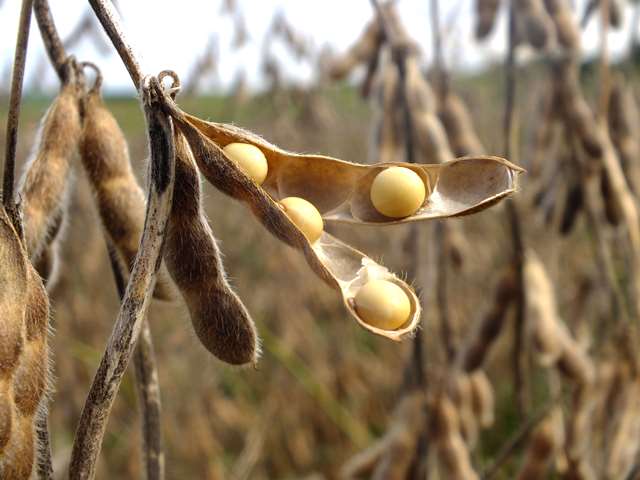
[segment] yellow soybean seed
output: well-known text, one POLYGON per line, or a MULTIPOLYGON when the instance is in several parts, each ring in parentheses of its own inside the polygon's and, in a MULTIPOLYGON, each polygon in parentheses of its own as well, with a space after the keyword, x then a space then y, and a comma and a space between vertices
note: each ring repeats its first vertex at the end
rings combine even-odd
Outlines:
POLYGON ((268 173, 268 164, 264 153, 257 147, 251 144, 245 143, 231 143, 223 148, 224 153, 239 166, 240 169, 255 182, 259 185, 263 183, 268 173))
POLYGON ((411 312, 411 307, 409 299, 404 290, 394 283, 383 280, 372 280, 359 289, 355 297, 355 308, 359 316, 367 323, 375 327, 387 330, 394 330, 404 325, 408 319, 411 312))
POLYGON ((323 221, 319 212, 313 204, 302 198, 296 197, 289 197, 280 201, 280 205, 284 208, 285 212, 292 221, 304 234, 310 243, 314 243, 321 236, 323 229, 323 221))
POLYGON ((388 217, 397 218, 403 218, 414 214, 422 205, 425 199, 426 192, 424 183, 418 174, 408 168, 402 167, 390 167, 379 173, 373 181, 371 186, 370 195, 371 200, 375 208, 382 214, 388 217))

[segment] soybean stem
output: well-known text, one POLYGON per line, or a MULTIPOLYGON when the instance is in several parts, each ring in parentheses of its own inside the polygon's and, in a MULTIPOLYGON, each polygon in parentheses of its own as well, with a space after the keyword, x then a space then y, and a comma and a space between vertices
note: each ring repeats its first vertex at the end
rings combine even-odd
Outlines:
POLYGON ((141 68, 131 47, 127 41, 123 30, 112 2, 108 0, 88 0, 104 29, 121 58, 129 74, 136 89, 140 89, 141 83, 143 76, 141 68))
POLYGON ((14 195, 14 183, 18 130, 22 95, 22 91, 28 44, 33 0, 23 0, 20 15, 13 66, 6 136, 6 144, 2 196, 3 204, 15 227, 20 230, 14 195))
POLYGON ((525 422, 520 427, 511 438, 506 441, 496 456, 494 461, 485 471, 481 476, 481 480, 490 480, 495 477, 505 463, 517 449, 521 447, 533 430, 546 416, 559 399, 559 397, 551 399, 525 422))
MULTIPOLYGON (((514 326, 514 333, 515 337, 512 352, 512 357, 514 380, 514 385, 519 413, 522 419, 527 409, 527 397, 526 392, 523 354, 524 350, 524 327, 525 303, 523 269, 524 261, 524 247, 521 224, 517 207, 513 199, 507 202, 507 213, 513 249, 513 262, 517 271, 516 308, 514 326)), ((503 123, 503 149, 505 158, 512 160, 513 143, 516 89, 516 67, 515 63, 516 21, 513 0, 509 3, 508 18, 508 41, 505 68, 506 99, 503 123)))
POLYGON ((65 81, 66 73, 65 66, 67 55, 63 43, 57 30, 51 12, 48 0, 34 0, 33 9, 39 28, 43 42, 49 58, 60 80, 65 81))
MULTIPOLYGON (((162 445, 161 414, 161 401, 157 367, 154 350, 148 318, 143 321, 140 335, 133 358, 135 373, 135 383, 137 388, 142 420, 143 451, 147 480, 162 480, 164 476, 164 455, 162 445)), ((113 245, 107 237, 106 240, 109 259, 118 295, 121 302, 124 298, 126 287, 125 276, 113 245)))

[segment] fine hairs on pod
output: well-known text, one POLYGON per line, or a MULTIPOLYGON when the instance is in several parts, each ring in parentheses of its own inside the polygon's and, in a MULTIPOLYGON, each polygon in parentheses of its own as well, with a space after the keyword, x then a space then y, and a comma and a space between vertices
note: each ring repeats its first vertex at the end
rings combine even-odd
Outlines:
POLYGON ((3 287, 0 297, 0 314, 3 319, 3 334, 0 338, 0 393, 0 477, 9 479, 28 478, 33 470, 35 455, 35 422, 46 410, 45 400, 49 379, 48 334, 49 322, 49 307, 48 298, 40 277, 28 261, 24 249, 3 208, 0 208, 0 258, 0 277, 3 287))
POLYGON ((67 205, 68 190, 71 186, 72 174, 72 161, 77 152, 81 131, 81 123, 79 107, 80 90, 75 72, 75 62, 69 61, 66 66, 68 74, 59 94, 43 118, 32 155, 26 164, 19 189, 22 200, 24 231, 27 252, 31 261, 37 261, 41 253, 51 241, 51 231, 64 215, 67 205))
POLYGON ((177 130, 175 136, 176 154, 175 183, 172 208, 166 235, 164 257, 169 272, 187 304, 194 329, 202 344, 215 356, 228 363, 238 365, 256 362, 259 355, 259 348, 254 323, 242 302, 228 284, 217 244, 204 215, 201 204, 200 180, 193 155, 183 135, 177 130))
MULTIPOLYGON (((83 64, 96 69, 97 75, 95 83, 83 99, 84 113, 83 126, 80 141, 80 157, 95 196, 100 218, 105 231, 127 270, 131 270, 139 245, 144 225, 145 211, 145 196, 132 170, 126 139, 116 120, 104 104, 101 95, 102 76, 93 64, 83 64)), ((154 295, 156 299, 170 300, 174 297, 166 269, 162 267, 158 272, 154 295)))
POLYGON ((13 379, 18 368, 24 350, 25 338, 25 330, 24 321, 27 299, 27 263, 20 240, 3 206, 0 206, 0 283, 2 287, 0 291, 0 318, 2 318, 2 335, 0 335, 0 473, 7 472, 16 448, 15 444, 22 431, 22 425, 17 417, 17 412, 13 398, 13 379))

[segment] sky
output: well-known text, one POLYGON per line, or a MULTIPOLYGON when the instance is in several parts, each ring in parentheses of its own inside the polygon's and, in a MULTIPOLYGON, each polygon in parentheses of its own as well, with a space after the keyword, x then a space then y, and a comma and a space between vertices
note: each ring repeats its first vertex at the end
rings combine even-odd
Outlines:
MULTIPOLYGON (((245 71, 250 86, 258 89, 265 85, 260 70, 263 40, 273 17, 279 11, 283 12, 288 21, 317 48, 328 45, 336 52, 343 52, 359 35, 372 14, 369 0, 237 0, 245 19, 249 37, 248 43, 241 50, 234 50, 231 45, 234 31, 233 17, 221 13, 222 0, 139 0, 120 2, 124 29, 145 73, 157 73, 164 69, 173 69, 184 79, 213 36, 217 39, 219 47, 219 76, 210 78, 202 86, 205 91, 218 92, 229 88, 240 71, 245 71)), ((473 38, 473 13, 475 0, 441 0, 440 4, 446 63, 449 68, 471 72, 503 57, 505 48, 505 14, 500 15, 497 26, 488 41, 478 44, 473 38)), ((104 36, 102 49, 96 47, 96 42, 85 39, 71 50, 79 59, 95 61, 103 71, 106 89, 111 92, 134 93, 126 70, 113 50, 103 50, 109 40, 104 36)), ((5 91, 8 84, 21 1, 5 0, 0 5, 0 85, 5 91)), ((431 59, 431 35, 428 0, 398 0, 399 12, 409 32, 423 49, 426 63, 431 59)), ((37 85, 46 89, 55 89, 58 81, 45 61, 45 55, 34 18, 30 40, 26 82, 27 87, 37 85)), ((87 0, 50 0, 54 18, 64 39, 89 9, 87 0)), ((313 74, 313 66, 304 61, 298 61, 279 43, 269 49, 283 66, 286 78, 293 82, 309 82, 313 74)), ((631 6, 627 4, 624 28, 610 33, 610 45, 614 56, 624 52, 628 41, 631 18, 631 6)), ((587 53, 595 51, 599 42, 598 21, 592 20, 583 34, 583 44, 587 53)), ((533 54, 525 50, 519 54, 522 59, 533 54)), ((575 2, 581 11, 585 0, 575 2)))

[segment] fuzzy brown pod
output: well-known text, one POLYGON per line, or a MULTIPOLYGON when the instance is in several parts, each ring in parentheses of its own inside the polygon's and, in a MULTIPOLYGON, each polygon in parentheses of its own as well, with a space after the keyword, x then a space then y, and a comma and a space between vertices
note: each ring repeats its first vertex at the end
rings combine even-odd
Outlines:
POLYGON ((171 213, 168 221, 165 243, 164 258, 169 272, 183 296, 188 307, 194 329, 203 345, 218 358, 232 364, 256 363, 259 352, 254 323, 242 302, 233 291, 227 281, 218 246, 204 215, 200 189, 200 180, 194 158, 183 135, 176 130, 174 137, 176 153, 175 182, 171 213))
POLYGON ((632 89, 625 83, 621 77, 616 77, 612 86, 609 98, 608 123, 611 139, 617 152, 628 183, 633 192, 637 194, 640 192, 640 150, 640 142, 635 133, 636 128, 640 125, 640 112, 632 89))
POLYGON ((396 108, 398 89, 398 70, 391 64, 388 68, 384 68, 376 77, 375 88, 376 94, 374 100, 375 118, 372 139, 373 148, 369 149, 371 158, 368 163, 380 163, 389 162, 404 155, 403 118, 400 109, 396 108))
POLYGON ((494 294, 492 303, 487 313, 483 315, 473 328, 473 332, 468 336, 465 344, 460 348, 455 362, 464 371, 471 372, 481 368, 491 348, 502 331, 509 308, 514 303, 517 293, 516 273, 510 265, 502 274, 494 294))
POLYGON ((2 327, 0 331, 0 379, 11 379, 15 372, 24 348, 24 319, 27 299, 28 263, 20 240, 4 208, 0 206, 0 286, 0 317, 2 321, 2 327))
POLYGON ((572 53, 578 52, 580 45, 580 34, 577 23, 575 20, 568 0, 544 0, 545 7, 555 27, 556 37, 560 46, 572 53))
POLYGON ((546 478, 556 452, 561 448, 564 442, 564 433, 562 419, 562 412, 560 407, 555 407, 539 425, 534 432, 529 443, 525 460, 518 476, 518 480, 533 480, 546 478))
POLYGON ((496 19, 498 9, 500 5, 500 0, 476 0, 476 20, 475 37, 479 40, 486 38, 492 30, 496 19))
POLYGON ((444 99, 439 104, 439 109, 438 114, 447 134, 449 144, 455 156, 459 157, 473 155, 480 155, 484 153, 484 148, 473 126, 473 122, 469 111, 461 97, 449 91, 444 99))
POLYGON ((552 25, 543 4, 543 0, 515 0, 514 7, 516 11, 516 19, 520 21, 525 39, 530 45, 536 49, 543 49, 547 44, 548 40, 552 33, 552 25))
POLYGON ((386 164, 368 165, 357 164, 324 156, 296 154, 282 150, 252 133, 230 125, 207 122, 184 113, 185 120, 220 148, 235 142, 252 144, 261 149, 269 164, 269 173, 262 186, 272 199, 278 200, 286 197, 299 196, 311 202, 320 212, 325 221, 369 225, 390 225, 422 220, 461 216, 483 210, 516 191, 518 187, 518 175, 524 170, 504 159, 492 156, 465 157, 442 164, 412 164, 392 162, 386 164), (422 180, 429 195, 420 209, 413 215, 399 219, 389 218, 378 212, 373 205, 370 198, 371 185, 378 173, 391 166, 401 166, 414 171, 422 180))
POLYGON ((384 35, 380 23, 375 19, 368 23, 361 35, 345 54, 332 60, 329 66, 329 76, 334 79, 339 79, 343 78, 351 72, 358 64, 367 62, 372 57, 377 56, 378 51, 384 40, 384 35))
POLYGON ((21 480, 30 478, 34 467, 35 453, 35 430, 32 416, 24 416, 14 409, 13 416, 11 436, 0 457, 0 478, 10 480, 21 480))
MULTIPOLYGON (((84 99, 84 114, 82 134, 80 140, 80 157, 93 191, 104 230, 117 251, 119 259, 126 267, 127 272, 131 270, 140 242, 144 225, 145 209, 145 195, 132 170, 126 139, 116 120, 104 104, 101 95, 101 79, 100 74, 93 88, 89 91, 84 99)), ((155 299, 172 300, 174 295, 166 270, 163 266, 158 273, 154 294, 155 299)))
POLYGON ((69 75, 68 81, 63 84, 60 92, 43 118, 34 151, 30 159, 26 164, 24 173, 20 183, 20 195, 22 200, 24 231, 27 253, 32 261, 36 260, 51 239, 51 229, 62 215, 68 203, 67 198, 71 182, 73 158, 77 151, 81 130, 81 123, 79 107, 80 90, 74 75, 69 75))
POLYGON ((31 265, 28 266, 27 300, 24 320, 25 326, 26 340, 20 360, 13 379, 13 394, 16 407, 20 414, 33 417, 39 408, 48 389, 49 375, 48 333, 49 327, 49 300, 40 276, 31 265))
MULTIPOLYGON (((609 11, 608 16, 609 25, 615 28, 621 27, 624 17, 622 4, 617 0, 607 0, 606 3, 609 11)), ((596 10, 599 10, 602 15, 603 1, 601 0, 590 0, 585 8, 581 23, 583 27, 587 24, 590 18, 596 10)))
POLYGON ((568 188, 564 204, 564 208, 560 223, 560 233, 564 236, 568 235, 572 230, 579 214, 583 207, 584 194, 582 186, 580 182, 574 181, 572 185, 568 188))
POLYGON ((560 332, 563 328, 557 310, 553 286, 542 263, 533 252, 529 251, 526 255, 524 267, 524 278, 527 312, 527 329, 535 347, 540 364, 547 366, 553 365, 560 357, 564 349, 563 336, 560 332))
POLYGON ((495 416, 495 395, 493 387, 486 374, 483 370, 476 370, 470 375, 472 399, 472 407, 481 428, 488 428, 493 425, 495 416))
MULTIPOLYGON (((172 106, 171 100, 166 98, 165 103, 174 119, 176 125, 184 135, 188 142, 200 171, 210 183, 224 193, 248 204, 254 214, 272 234, 285 243, 303 252, 308 264, 314 272, 330 286, 342 294, 344 305, 361 326, 374 333, 398 341, 412 333, 418 324, 421 311, 421 306, 413 289, 397 276, 362 253, 338 240, 326 232, 322 232, 318 240, 311 244, 299 228, 294 224, 272 196, 252 181, 239 169, 235 163, 227 158, 220 147, 213 139, 218 139, 216 125, 203 122, 187 115, 172 106), (361 287, 371 280, 386 280, 398 286, 406 295, 410 304, 410 313, 406 322, 395 330, 387 330, 370 325, 359 316, 355 307, 355 295, 361 287), (204 130, 197 128, 191 123, 197 121, 204 130)), ((227 127, 232 132, 243 132, 227 138, 242 142, 247 132, 225 126, 224 134, 228 136, 227 127)), ((232 142, 227 140, 224 145, 232 142)))
POLYGON ((434 402, 430 411, 432 415, 430 429, 430 435, 437 453, 436 458, 441 476, 440 478, 449 478, 463 480, 475 480, 479 478, 472 465, 469 451, 460 432, 460 421, 457 410, 451 400, 445 395, 440 395, 434 402))
MULTIPOLYGON (((412 55, 405 59, 406 76, 405 87, 408 108, 411 116, 416 163, 445 163, 454 159, 452 151, 445 128, 438 118, 437 100, 431 87, 420 67, 418 55, 412 55)), ((403 111, 396 105, 395 110, 403 111)))
POLYGON ((638 379, 634 378, 625 388, 623 403, 622 409, 617 419, 614 432, 608 443, 609 450, 606 464, 605 477, 607 479, 628 478, 628 475, 633 467, 640 447, 640 418, 637 413, 640 406, 640 384, 638 379))

